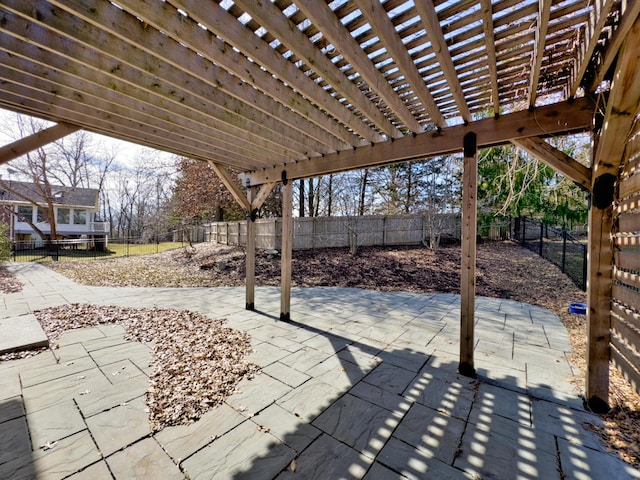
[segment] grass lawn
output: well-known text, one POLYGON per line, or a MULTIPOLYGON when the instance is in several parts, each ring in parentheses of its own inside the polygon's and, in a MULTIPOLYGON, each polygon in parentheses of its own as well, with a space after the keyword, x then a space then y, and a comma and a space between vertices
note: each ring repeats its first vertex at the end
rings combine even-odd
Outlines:
MULTIPOLYGON (((96 251, 80 249, 61 249, 58 257, 58 261, 66 261, 85 260, 97 258, 112 258, 153 254, 184 247, 186 244, 182 242, 163 242, 156 244, 128 244, 110 243, 107 251, 96 251)), ((52 260, 52 256, 44 249, 33 250, 17 251, 15 256, 11 256, 10 260, 28 262, 32 261, 43 262, 48 262, 52 260)))

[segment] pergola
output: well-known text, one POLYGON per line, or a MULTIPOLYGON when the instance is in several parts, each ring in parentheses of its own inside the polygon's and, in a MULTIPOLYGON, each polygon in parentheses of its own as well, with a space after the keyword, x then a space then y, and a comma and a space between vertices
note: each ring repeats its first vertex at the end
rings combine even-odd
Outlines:
MULTIPOLYGON (((0 149, 0 164, 81 128, 209 163, 248 213, 246 308, 254 308, 255 212, 278 181, 283 184, 283 218, 281 319, 290 318, 292 207, 292 180, 462 151, 464 157, 460 372, 473 376, 477 149, 512 142, 592 192, 589 232, 588 333, 588 368, 586 397, 594 409, 608 406, 609 360, 623 361, 611 354, 612 298, 618 270, 630 274, 635 286, 637 270, 614 268, 612 241, 621 182, 636 171, 621 168, 640 148, 634 140, 640 95, 640 1, 588 0, 297 0, 166 0, 62 0, 0 0, 0 107, 56 122, 55 126, 0 149), (545 142, 546 138, 575 132, 592 132, 592 163, 587 167, 545 142), (225 167, 241 171, 244 188, 238 188, 225 167)), ((639 298, 623 304, 633 331, 640 303, 639 298)), ((622 355, 635 370, 627 375, 635 383, 637 367, 632 355, 622 355)), ((640 188, 639 174, 627 187, 632 197, 640 188)), ((635 200, 625 204, 629 212, 637 207, 635 200)))

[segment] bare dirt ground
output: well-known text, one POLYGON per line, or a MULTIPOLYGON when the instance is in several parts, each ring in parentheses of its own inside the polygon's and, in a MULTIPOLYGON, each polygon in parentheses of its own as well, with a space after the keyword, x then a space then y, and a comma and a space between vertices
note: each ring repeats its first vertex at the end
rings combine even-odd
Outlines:
MULTIPOLYGON (((460 247, 447 245, 434 252, 422 247, 390 247, 360 248, 356 256, 350 255, 347 249, 322 249, 293 252, 293 286, 330 286, 353 287, 387 291, 438 292, 459 293, 460 247)), ((177 287, 200 286, 244 286, 244 252, 241 248, 210 244, 201 244, 196 246, 148 256, 95 261, 51 263, 50 267, 82 283, 109 286, 154 286, 177 287)), ((479 244, 477 258, 477 295, 512 299, 542 306, 557 314, 568 329, 573 347, 572 360, 584 373, 586 326, 584 316, 569 314, 568 307, 569 302, 586 302, 586 296, 555 266, 533 253, 510 242, 479 244)), ((603 417, 606 426, 599 431, 608 447, 636 467, 640 466, 640 430, 637 426, 640 419, 640 398, 612 367, 610 395, 611 412, 603 417)), ((260 252, 256 260, 256 281, 258 285, 279 285, 280 259, 260 252)), ((0 290, 8 282, 0 269, 0 290)), ((585 373, 574 380, 582 387, 585 373)))

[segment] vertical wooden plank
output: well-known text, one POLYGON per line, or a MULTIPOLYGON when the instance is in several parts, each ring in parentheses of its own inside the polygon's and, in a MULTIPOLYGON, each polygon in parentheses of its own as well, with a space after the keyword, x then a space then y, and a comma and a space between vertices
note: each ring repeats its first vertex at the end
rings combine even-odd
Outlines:
POLYGON ((461 327, 459 372, 466 376, 475 377, 474 358, 473 350, 474 346, 475 291, 476 281, 475 275, 476 259, 477 211, 477 145, 475 132, 468 132, 464 138, 463 189, 462 216, 461 294, 461 327))
POLYGON ((293 220, 292 216, 293 190, 292 182, 289 180, 283 185, 282 206, 282 221, 281 276, 281 308, 280 319, 286 321, 290 321, 291 279, 292 246, 293 240, 293 220))
MULTIPOLYGON (((255 306, 255 265, 256 243, 256 235, 255 212, 253 209, 247 216, 247 234, 246 255, 245 264, 246 270, 245 274, 246 302, 246 310, 254 310, 255 306)), ((253 186, 248 189, 247 194, 249 202, 251 205, 257 194, 257 187, 253 186)))
POLYGON ((589 213, 589 236, 587 288, 588 302, 587 335, 587 364, 586 393, 587 403, 590 409, 597 412, 604 412, 608 410, 609 365, 610 353, 610 307, 612 283, 613 257, 611 242, 611 235, 613 219, 613 205, 600 209, 593 201, 589 213))

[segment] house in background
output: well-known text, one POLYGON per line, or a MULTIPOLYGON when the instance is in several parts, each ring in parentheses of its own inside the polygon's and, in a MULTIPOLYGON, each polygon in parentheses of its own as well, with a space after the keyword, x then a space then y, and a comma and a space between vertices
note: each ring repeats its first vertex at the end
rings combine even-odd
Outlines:
MULTIPOLYGON (((98 205, 98 189, 92 189, 51 186, 56 224, 56 240, 83 240, 106 245, 109 233, 109 222, 96 221, 98 205)), ((47 203, 34 184, 26 182, 4 181, 6 188, 0 184, 0 221, 7 223, 9 227, 9 238, 17 244, 28 243, 42 244, 43 240, 32 227, 29 223, 20 219, 30 219, 43 234, 49 234, 51 230, 47 217, 47 203), (8 211, 16 212, 17 216, 8 211), (24 199, 29 198, 33 203, 24 199)))

